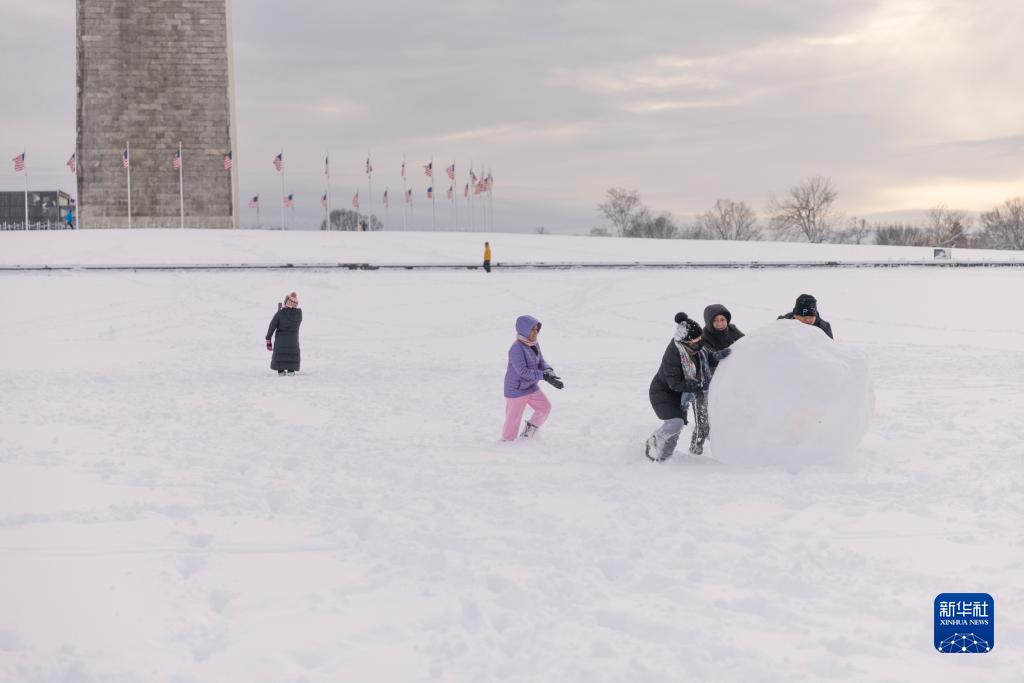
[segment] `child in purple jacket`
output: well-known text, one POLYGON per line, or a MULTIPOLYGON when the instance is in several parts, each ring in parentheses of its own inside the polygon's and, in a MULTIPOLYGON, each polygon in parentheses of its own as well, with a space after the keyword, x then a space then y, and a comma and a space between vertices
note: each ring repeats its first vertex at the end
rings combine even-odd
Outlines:
POLYGON ((516 440, 519 427, 525 409, 528 405, 534 410, 520 436, 531 437, 546 420, 551 410, 551 404, 538 385, 542 379, 558 389, 562 389, 564 384, 544 358, 537 340, 542 324, 531 316, 520 316, 516 321, 517 338, 508 351, 508 365, 504 381, 504 395, 506 399, 506 415, 502 435, 503 442, 516 440))

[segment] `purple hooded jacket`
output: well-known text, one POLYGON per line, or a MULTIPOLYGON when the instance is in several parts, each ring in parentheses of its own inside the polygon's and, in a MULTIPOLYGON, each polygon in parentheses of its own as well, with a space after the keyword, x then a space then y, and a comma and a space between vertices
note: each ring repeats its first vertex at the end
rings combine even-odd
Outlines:
MULTIPOLYGON (((545 370, 551 369, 550 365, 546 362, 541 351, 539 344, 531 347, 517 340, 512 345, 508 352, 508 365, 504 381, 504 397, 509 398, 517 398, 528 395, 536 391, 545 370)), ((538 325, 539 321, 531 316, 520 316, 516 321, 516 331, 518 335, 528 338, 534 325, 538 325)))

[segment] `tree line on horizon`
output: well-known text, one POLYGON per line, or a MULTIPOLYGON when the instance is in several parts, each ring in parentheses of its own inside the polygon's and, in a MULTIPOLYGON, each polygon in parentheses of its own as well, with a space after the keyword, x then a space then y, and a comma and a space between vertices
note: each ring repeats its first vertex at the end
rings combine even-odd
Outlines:
POLYGON ((940 205, 929 210, 924 224, 885 221, 870 223, 862 218, 845 216, 837 207, 838 192, 829 177, 813 176, 792 187, 782 198, 770 197, 762 220, 748 203, 719 198, 710 209, 698 215, 692 223, 682 226, 670 212, 655 213, 643 203, 639 191, 622 188, 608 188, 603 202, 597 205, 598 214, 611 224, 611 228, 595 226, 590 235, 668 239, 805 241, 812 243, 863 244, 1024 250, 1024 199, 1017 196, 979 215, 977 222, 969 212, 940 205))

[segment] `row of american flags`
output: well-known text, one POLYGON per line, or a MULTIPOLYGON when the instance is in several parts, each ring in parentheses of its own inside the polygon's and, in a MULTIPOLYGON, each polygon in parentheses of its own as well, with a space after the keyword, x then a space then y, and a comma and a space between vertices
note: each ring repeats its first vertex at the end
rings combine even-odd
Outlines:
MULTIPOLYGON (((468 172, 468 178, 461 189, 462 196, 467 199, 481 195, 491 195, 494 181, 492 172, 481 169, 479 173, 471 166, 468 172)), ((284 194, 284 152, 282 151, 272 158, 272 166, 282 177, 282 207, 293 209, 295 205, 295 195, 291 192, 284 194)), ((450 182, 445 195, 446 199, 454 204, 459 193, 456 161, 444 166, 444 173, 450 182)), ((434 186, 435 176, 434 159, 421 165, 424 178, 429 179, 425 192, 425 197, 433 203, 436 199, 434 186)), ((407 163, 403 155, 399 170, 403 185, 402 197, 407 207, 412 207, 415 189, 407 184, 407 163)), ((330 209, 330 182, 331 168, 330 155, 324 156, 324 173, 328 179, 328 191, 321 195, 320 204, 325 209, 330 209)), ((169 154, 170 169, 181 172, 184 163, 182 149, 180 145, 169 154)), ((126 144, 119 157, 121 165, 129 173, 132 165, 132 154, 130 146, 126 144)), ((15 172, 27 172, 26 155, 24 151, 12 158, 15 172)), ((368 155, 363 169, 370 182, 370 203, 372 208, 372 176, 374 169, 371 159, 368 155)), ((232 171, 234 165, 232 150, 227 150, 223 155, 223 171, 232 171)), ((78 172, 77 152, 73 152, 65 164, 72 175, 78 172)), ((390 188, 386 186, 380 201, 386 210, 390 205, 390 188)), ((360 191, 356 190, 351 200, 352 207, 357 210, 361 208, 360 191)), ((256 193, 248 203, 249 208, 260 209, 260 195, 256 193)))
MULTIPOLYGON (((15 172, 23 172, 26 168, 26 153, 22 152, 13 158, 15 172)), ((182 166, 182 150, 176 149, 170 157, 172 170, 180 170, 182 166)), ((122 167, 129 170, 131 163, 130 148, 126 147, 122 151, 120 158, 122 167)), ((66 163, 66 166, 72 174, 77 174, 77 153, 73 152, 66 163)), ((233 153, 229 150, 223 157, 223 170, 230 171, 233 167, 233 153)))
MULTIPOLYGON (((462 191, 463 197, 469 198, 470 194, 479 195, 491 192, 493 188, 493 175, 490 170, 484 175, 478 176, 474 170, 470 168, 469 177, 462 191)), ((453 162, 445 168, 446 176, 454 183, 449 185, 446 196, 449 201, 454 201, 457 191, 454 184, 456 177, 456 164, 453 162)), ((275 170, 282 174, 284 170, 284 153, 282 152, 273 157, 272 163, 275 170)), ((433 160, 422 166, 424 176, 433 179, 434 175, 433 160)), ((407 188, 403 191, 405 203, 409 204, 413 202, 413 188, 407 188)), ((294 202, 294 193, 290 193, 284 197, 285 206, 292 209, 294 202)), ((365 174, 370 177, 373 172, 372 160, 368 157, 365 163, 365 174)), ((329 177, 331 172, 330 156, 324 158, 324 174, 329 177)), ((352 197, 352 208, 360 209, 359 190, 352 197)), ((382 206, 389 206, 389 188, 385 188, 382 198, 382 206)), ((249 202, 249 208, 258 208, 260 195, 256 194, 249 202)), ((400 175, 404 180, 407 176, 406 161, 402 160, 400 168, 400 175)), ((321 206, 327 208, 329 199, 328 192, 321 195, 321 206)), ((426 198, 434 199, 433 183, 426 188, 426 198)))
MULTIPOLYGON (((471 189, 474 194, 492 191, 493 175, 489 170, 486 175, 477 176, 476 172, 471 168, 469 172, 469 179, 464 186, 463 195, 468 197, 471 189)), ((182 149, 176 149, 170 157, 172 170, 180 170, 183 162, 182 149)), ((22 152, 13 158, 15 172, 23 172, 26 167, 26 153, 22 152)), ((120 157, 122 168, 129 169, 131 164, 131 155, 129 147, 124 147, 120 157)), ((72 174, 77 173, 77 154, 73 152, 65 164, 72 174)), ((233 153, 229 150, 223 157, 223 170, 230 171, 233 167, 233 153)), ((279 173, 284 171, 283 151, 273 158, 273 166, 279 173)), ((456 164, 454 162, 446 167, 445 172, 448 178, 454 182, 456 175, 456 164)), ((423 165, 424 176, 434 178, 433 161, 423 165)), ((367 176, 373 173, 373 169, 370 158, 367 158, 365 167, 367 176)), ((400 176, 406 178, 406 163, 403 159, 400 169, 400 176)), ((330 175, 330 164, 329 157, 325 157, 325 174, 330 175)), ((454 185, 449 187, 449 199, 453 195, 454 185)), ((427 192, 432 193, 432 186, 427 192)))
MULTIPOLYGON (((294 208, 294 193, 290 193, 284 197, 284 204, 286 208, 294 208)), ((404 192, 405 203, 413 204, 413 188, 407 188, 404 192)), ((360 194, 358 190, 352 197, 351 203, 353 208, 360 209, 360 194)), ((386 207, 390 206, 389 189, 385 189, 382 198, 382 205, 386 207)), ((258 208, 260 194, 255 194, 249 202, 249 208, 258 208)), ((455 195, 454 186, 449 185, 446 195, 447 201, 454 201, 455 195)), ((328 193, 323 193, 320 200, 322 208, 328 208, 328 193)), ((434 199, 433 186, 427 186, 426 193, 426 199, 434 199)), ((480 189, 479 184, 474 190, 474 194, 481 194, 489 190, 489 184, 487 184, 488 190, 480 189)), ((464 197, 469 198, 469 183, 467 183, 462 193, 464 197)))

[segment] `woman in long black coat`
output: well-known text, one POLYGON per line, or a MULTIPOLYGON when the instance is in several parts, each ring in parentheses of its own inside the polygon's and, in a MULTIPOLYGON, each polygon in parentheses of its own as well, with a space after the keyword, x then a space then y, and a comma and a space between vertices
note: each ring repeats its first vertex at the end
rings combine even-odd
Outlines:
POLYGON ((266 336, 266 344, 268 351, 273 351, 271 368, 277 371, 279 375, 292 374, 300 370, 299 328, 302 321, 302 312, 298 305, 296 292, 291 292, 285 300, 284 306, 279 309, 270 323, 266 336), (276 332, 276 340, 271 341, 276 332))

